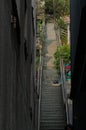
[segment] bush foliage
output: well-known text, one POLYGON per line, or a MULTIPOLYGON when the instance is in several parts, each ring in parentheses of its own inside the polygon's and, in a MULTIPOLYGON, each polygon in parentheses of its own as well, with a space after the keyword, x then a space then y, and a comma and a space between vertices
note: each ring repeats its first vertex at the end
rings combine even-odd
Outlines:
POLYGON ((57 49, 55 53, 54 52, 54 56, 55 60, 54 63, 56 67, 58 74, 60 73, 60 59, 63 59, 64 64, 66 64, 70 62, 70 46, 68 45, 65 45, 57 47, 57 49))
POLYGON ((58 19, 63 16, 68 15, 69 15, 70 11, 69 6, 70 0, 46 0, 45 3, 45 13, 48 14, 54 14, 57 19, 58 17, 58 19))

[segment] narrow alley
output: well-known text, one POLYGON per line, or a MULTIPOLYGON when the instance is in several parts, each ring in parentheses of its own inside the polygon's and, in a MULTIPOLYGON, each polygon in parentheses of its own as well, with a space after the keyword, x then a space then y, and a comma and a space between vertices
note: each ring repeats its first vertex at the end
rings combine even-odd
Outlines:
POLYGON ((86 67, 86 0, 0 0, 0 130, 70 130, 86 130, 86 67))
POLYGON ((63 103, 62 94, 62 90, 61 86, 57 87, 58 86, 53 86, 52 84, 53 80, 58 79, 57 73, 55 68, 54 65, 54 59, 53 55, 57 47, 58 42, 57 44, 56 37, 54 27, 54 23, 47 23, 46 26, 46 35, 47 35, 46 39, 46 43, 44 47, 44 51, 43 64, 43 76, 41 92, 41 99, 40 122, 40 130, 64 130, 65 124, 65 112, 63 103))

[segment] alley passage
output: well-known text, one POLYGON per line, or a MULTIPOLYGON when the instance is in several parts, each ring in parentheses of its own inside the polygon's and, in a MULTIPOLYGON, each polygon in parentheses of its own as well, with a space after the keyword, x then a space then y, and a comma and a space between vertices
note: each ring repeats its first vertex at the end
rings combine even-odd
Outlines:
POLYGON ((44 48, 43 66, 43 77, 41 93, 41 110, 40 117, 41 115, 40 120, 40 130, 64 130, 65 122, 65 115, 64 108, 63 104, 62 95, 61 87, 58 87, 52 86, 52 81, 57 78, 57 74, 55 68, 54 69, 53 59, 54 61, 53 55, 57 47, 57 43, 54 29, 54 24, 52 23, 47 23, 46 28, 47 33, 46 44, 44 48))

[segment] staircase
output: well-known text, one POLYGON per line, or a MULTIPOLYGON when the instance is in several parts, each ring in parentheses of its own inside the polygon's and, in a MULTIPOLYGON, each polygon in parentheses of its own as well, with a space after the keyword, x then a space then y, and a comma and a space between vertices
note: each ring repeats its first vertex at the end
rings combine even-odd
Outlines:
MULTIPOLYGON (((50 76, 46 78, 46 77, 44 78, 42 86, 41 101, 41 106, 40 121, 40 130, 64 130, 65 124, 65 115, 63 103, 62 96, 62 91, 60 86, 58 87, 54 87, 49 79, 50 78, 54 75, 55 75, 53 69, 52 70, 50 69, 50 74, 52 71, 52 75, 48 75, 50 76)), ((43 73, 44 72, 43 76, 44 76, 49 73, 49 70, 48 73, 46 69, 46 72, 44 69, 43 73)))
POLYGON ((41 97, 40 114, 40 130, 64 130, 65 124, 65 112, 63 103, 62 94, 62 90, 61 86, 57 87, 53 86, 52 83, 54 79, 57 79, 57 75, 56 70, 53 63, 53 55, 57 47, 57 43, 55 34, 54 25, 53 23, 49 23, 46 25, 46 29, 47 35, 46 42, 43 52, 44 50, 43 63, 43 76, 41 92, 41 97))

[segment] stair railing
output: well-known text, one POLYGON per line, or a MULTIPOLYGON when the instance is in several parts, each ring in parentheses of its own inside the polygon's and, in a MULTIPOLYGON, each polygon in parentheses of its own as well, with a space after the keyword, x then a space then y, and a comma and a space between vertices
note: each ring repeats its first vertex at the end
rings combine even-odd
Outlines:
POLYGON ((65 106, 66 116, 67 124, 72 124, 72 102, 70 101, 69 103, 69 99, 67 93, 67 89, 66 82, 65 73, 64 69, 65 71, 63 61, 61 58, 60 63, 61 76, 62 88, 62 92, 64 105, 65 106), (71 111, 70 109, 71 107, 71 111))
POLYGON ((38 109, 38 130, 40 130, 40 107, 41 97, 41 93, 42 81, 42 65, 43 63, 41 53, 40 54, 40 61, 38 73, 38 90, 39 96, 38 109))

